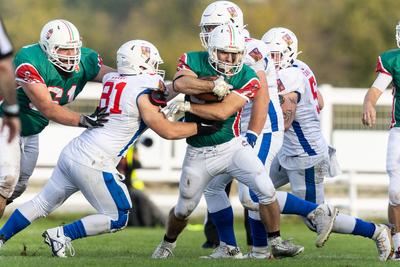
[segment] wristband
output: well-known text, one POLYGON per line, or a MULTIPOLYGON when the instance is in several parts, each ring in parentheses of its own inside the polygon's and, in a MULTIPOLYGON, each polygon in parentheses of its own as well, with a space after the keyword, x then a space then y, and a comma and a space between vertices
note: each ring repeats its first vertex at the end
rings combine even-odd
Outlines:
POLYGON ((2 108, 3 108, 4 115, 7 116, 18 116, 19 114, 19 108, 18 104, 8 105, 4 104, 2 108))

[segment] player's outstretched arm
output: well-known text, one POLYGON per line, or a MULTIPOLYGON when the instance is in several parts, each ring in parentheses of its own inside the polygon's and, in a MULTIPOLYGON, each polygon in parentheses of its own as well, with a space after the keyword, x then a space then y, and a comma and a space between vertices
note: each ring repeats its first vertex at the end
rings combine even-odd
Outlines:
POLYGON ((206 135, 213 134, 221 128, 222 124, 215 123, 208 125, 197 123, 176 122, 172 122, 166 119, 158 106, 153 105, 150 101, 148 95, 141 95, 138 100, 138 106, 140 113, 141 117, 148 127, 150 128, 163 138, 170 140, 180 139, 188 137, 195 135, 206 135))
POLYGON ((97 75, 94 79, 93 81, 98 82, 102 82, 102 80, 105 74, 112 72, 116 72, 116 70, 108 66, 103 64, 100 69, 98 74, 97 75))
POLYGON ((34 106, 47 118, 61 124, 69 126, 78 126, 80 121, 80 114, 72 111, 53 102, 49 91, 46 85, 41 83, 30 83, 28 84, 23 84, 22 87, 34 106))

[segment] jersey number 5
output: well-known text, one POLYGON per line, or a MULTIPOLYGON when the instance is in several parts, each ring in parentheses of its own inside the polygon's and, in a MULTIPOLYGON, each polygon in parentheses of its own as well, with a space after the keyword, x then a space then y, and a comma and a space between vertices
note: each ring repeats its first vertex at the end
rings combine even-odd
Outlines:
POLYGON ((111 100, 112 105, 113 104, 109 111, 112 114, 121 114, 122 110, 120 108, 120 101, 122 92, 126 85, 126 83, 124 82, 116 83, 109 81, 104 84, 102 93, 100 101, 100 108, 108 107, 110 103, 110 98, 111 100))

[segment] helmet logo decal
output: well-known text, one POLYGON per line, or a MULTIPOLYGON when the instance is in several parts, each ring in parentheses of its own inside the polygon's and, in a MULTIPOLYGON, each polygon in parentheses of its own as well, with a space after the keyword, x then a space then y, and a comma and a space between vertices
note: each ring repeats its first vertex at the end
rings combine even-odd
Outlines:
POLYGON ((142 56, 146 58, 150 58, 150 47, 145 46, 141 46, 141 52, 142 56))
POLYGON ((286 33, 286 34, 282 36, 282 38, 287 44, 289 47, 293 42, 293 41, 289 34, 286 33))
POLYGON ((258 49, 259 48, 255 48, 248 54, 257 62, 263 58, 262 54, 261 53, 258 49))
POLYGON ((53 28, 49 29, 45 36, 45 37, 47 40, 51 37, 53 33, 53 29, 51 29, 53 28))
POLYGON ((231 18, 236 17, 238 16, 237 12, 235 8, 236 7, 230 6, 232 7, 228 7, 227 10, 229 13, 231 17, 231 18))
POLYGON ((277 79, 277 82, 278 92, 281 92, 285 90, 286 89, 284 85, 283 84, 280 79, 277 79))

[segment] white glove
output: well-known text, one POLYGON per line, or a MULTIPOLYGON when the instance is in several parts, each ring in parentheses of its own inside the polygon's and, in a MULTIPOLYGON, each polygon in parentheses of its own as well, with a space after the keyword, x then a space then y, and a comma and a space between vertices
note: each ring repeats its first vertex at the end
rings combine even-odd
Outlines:
POLYGON ((225 96, 229 94, 231 89, 233 89, 233 86, 229 84, 225 81, 223 76, 219 76, 216 80, 213 81, 214 85, 214 87, 212 91, 215 95, 217 95, 219 100, 223 99, 225 96))
POLYGON ((189 112, 191 108, 190 102, 188 101, 181 101, 177 100, 170 103, 165 107, 161 109, 161 111, 165 116, 166 118, 171 120, 172 119, 175 117, 179 117, 183 116, 185 112, 189 112))

